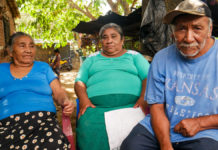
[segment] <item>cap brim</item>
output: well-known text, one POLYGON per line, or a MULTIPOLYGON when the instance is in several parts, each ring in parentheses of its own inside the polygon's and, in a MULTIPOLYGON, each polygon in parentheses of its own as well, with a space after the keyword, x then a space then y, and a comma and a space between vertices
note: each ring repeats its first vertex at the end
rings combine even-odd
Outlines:
POLYGON ((193 12, 188 11, 174 10, 168 13, 167 14, 164 18, 163 21, 163 23, 167 24, 171 24, 173 22, 174 18, 178 16, 179 15, 184 14, 188 14, 200 16, 205 16, 205 14, 201 14, 193 12))

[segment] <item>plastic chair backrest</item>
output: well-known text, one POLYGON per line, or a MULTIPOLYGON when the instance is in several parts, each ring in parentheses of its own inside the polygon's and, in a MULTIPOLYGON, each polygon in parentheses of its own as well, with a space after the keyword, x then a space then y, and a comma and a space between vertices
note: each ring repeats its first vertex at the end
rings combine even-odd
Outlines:
POLYGON ((76 113, 76 117, 78 117, 79 111, 79 98, 77 98, 76 101, 76 106, 77 110, 76 113))
POLYGON ((63 132, 67 138, 71 145, 71 146, 70 150, 76 150, 75 145, 74 138, 73 134, 72 129, 70 118, 70 117, 65 116, 62 112, 62 126, 63 132))

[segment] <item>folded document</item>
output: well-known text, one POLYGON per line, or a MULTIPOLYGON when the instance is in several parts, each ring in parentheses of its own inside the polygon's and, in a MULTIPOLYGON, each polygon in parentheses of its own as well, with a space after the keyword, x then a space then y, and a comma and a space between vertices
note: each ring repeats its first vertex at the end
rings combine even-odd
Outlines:
POLYGON ((122 142, 128 135, 131 131, 133 127, 141 121, 145 116, 145 115, 140 108, 123 108, 125 109, 120 109, 107 112, 104 113, 105 117, 106 131, 107 129, 108 138, 109 142, 110 150, 119 150, 122 142))

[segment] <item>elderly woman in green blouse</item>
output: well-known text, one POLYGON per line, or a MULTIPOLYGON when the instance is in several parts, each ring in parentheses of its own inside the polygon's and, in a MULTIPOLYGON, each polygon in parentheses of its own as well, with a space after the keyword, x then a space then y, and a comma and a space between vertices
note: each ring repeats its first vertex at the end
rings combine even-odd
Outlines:
POLYGON ((127 50, 123 48, 124 40, 124 36, 121 27, 113 23, 110 23, 103 26, 100 30, 99 35, 101 39, 102 47, 102 51, 99 51, 89 56, 84 62, 80 69, 75 82, 75 90, 80 102, 79 120, 77 126, 77 143, 80 150, 108 150, 109 147, 104 118, 104 112, 122 108, 135 107, 140 107, 145 110, 144 94, 146 85, 146 81, 149 65, 148 61, 139 53, 131 50, 127 50))

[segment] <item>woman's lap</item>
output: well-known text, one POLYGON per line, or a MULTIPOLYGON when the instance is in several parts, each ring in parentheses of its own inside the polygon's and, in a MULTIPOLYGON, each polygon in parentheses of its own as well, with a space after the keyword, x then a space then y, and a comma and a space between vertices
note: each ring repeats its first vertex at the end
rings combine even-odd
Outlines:
POLYGON ((104 113, 103 109, 93 108, 87 108, 87 109, 84 115, 82 115, 78 121, 76 132, 77 138, 77 143, 79 147, 80 150, 88 150, 86 149, 93 150, 99 150, 99 145, 101 145, 101 148, 105 150, 109 149, 108 139, 107 135, 106 130, 104 119, 104 113))
POLYGON ((10 117, 0 121, 1 122, 0 127, 0 137, 1 145, 0 149, 29 149, 31 146, 31 149, 52 149, 56 149, 58 148, 62 150, 67 150, 70 145, 67 139, 64 135, 56 120, 55 115, 54 113, 46 112, 42 111, 42 112, 29 112, 11 116, 10 117))
MULTIPOLYGON (((105 150, 109 150, 109 146, 107 134, 105 125, 104 112, 105 112, 122 108, 131 107, 135 104, 128 103, 130 104, 127 103, 127 105, 122 105, 126 103, 121 100, 121 102, 117 101, 116 100, 123 96, 118 96, 116 95, 115 101, 115 106, 118 106, 116 107, 112 107, 113 106, 113 102, 109 104, 110 107, 106 107, 107 105, 106 105, 109 100, 112 99, 114 100, 110 94, 109 98, 110 97, 109 99, 104 99, 104 96, 102 100, 105 100, 106 103, 104 108, 104 106, 101 105, 105 105, 102 103, 100 104, 101 106, 95 108, 87 108, 87 109, 84 115, 82 115, 78 121, 77 126, 76 132, 77 134, 77 144, 80 150, 88 150, 86 149, 93 150, 99 150, 99 148, 105 150)), ((129 102, 133 101, 135 103, 137 99, 136 95, 131 97, 135 99, 133 100, 126 100, 129 102)), ((100 101, 99 96, 98 98, 93 101, 97 102, 100 101)))

